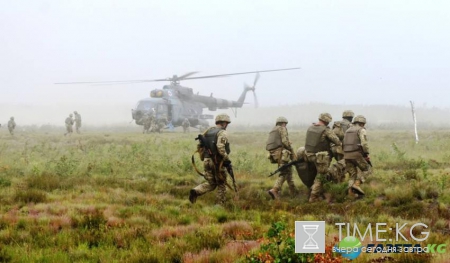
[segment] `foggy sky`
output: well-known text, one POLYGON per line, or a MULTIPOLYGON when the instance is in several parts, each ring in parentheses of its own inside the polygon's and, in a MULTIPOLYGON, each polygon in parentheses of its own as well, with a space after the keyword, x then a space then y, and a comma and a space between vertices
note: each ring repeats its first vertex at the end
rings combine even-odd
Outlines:
MULTIPOLYGON (((363 105, 387 104, 408 106, 411 99, 419 106, 447 108, 450 95, 450 49, 450 2, 446 1, 194 1, 31 1, 0 1, 0 103, 4 109, 14 109, 16 112, 0 111, 0 122, 4 122, 12 115, 30 119, 37 123, 61 121, 73 110, 79 110, 85 119, 92 123, 98 120, 114 120, 126 122, 131 120, 130 110, 138 100, 149 96, 150 89, 161 88, 165 83, 159 82, 116 86, 54 85, 55 82, 142 79, 163 78, 199 70, 198 76, 205 75, 293 67, 302 67, 296 71, 263 73, 257 86, 257 92, 261 107, 314 102, 363 105), (23 105, 24 111, 17 112, 23 105), (52 116, 42 116, 44 112, 52 116)), ((207 96, 213 92, 215 97, 236 100, 242 91, 244 82, 251 84, 255 75, 242 75, 234 77, 186 81, 181 83, 207 96)), ((253 100, 251 94, 246 100, 251 108, 253 100)))

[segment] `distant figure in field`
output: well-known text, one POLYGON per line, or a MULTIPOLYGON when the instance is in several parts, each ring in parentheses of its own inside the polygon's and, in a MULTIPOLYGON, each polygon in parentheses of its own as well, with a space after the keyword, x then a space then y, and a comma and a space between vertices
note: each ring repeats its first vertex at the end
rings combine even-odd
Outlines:
POLYGON ((182 121, 183 132, 185 133, 189 133, 190 131, 189 132, 190 123, 188 119, 189 118, 185 118, 183 122, 182 121))
POLYGON ((16 124, 14 120, 14 117, 10 117, 10 120, 8 122, 8 129, 11 135, 14 135, 14 130, 16 126, 16 124))
POLYGON ((73 126, 74 122, 73 115, 71 114, 68 115, 70 116, 65 119, 66 133, 64 135, 66 136, 67 134, 71 135, 73 132, 73 126))
MULTIPOLYGON (((288 163, 292 160, 296 159, 295 153, 292 148, 291 142, 289 141, 287 128, 288 120, 284 117, 278 117, 276 120, 276 125, 272 129, 269 134, 266 144, 266 150, 269 151, 269 159, 272 163, 277 164, 280 166, 288 163)), ((278 199, 281 191, 283 183, 286 181, 289 187, 289 190, 292 197, 297 196, 297 190, 294 183, 292 176, 292 166, 289 166, 281 171, 278 178, 275 183, 272 189, 268 190, 268 194, 274 199, 278 199)))
POLYGON ((348 129, 345 134, 343 146, 346 169, 350 175, 349 177, 348 192, 350 196, 355 194, 359 197, 363 197, 365 193, 361 188, 361 185, 371 173, 369 153, 369 148, 365 126, 366 122, 366 117, 359 115, 353 119, 353 126, 348 129), (358 167, 361 171, 358 175, 356 168, 358 167))
MULTIPOLYGON (((342 116, 342 120, 334 122, 332 129, 341 142, 342 143, 343 143, 345 132, 346 132, 348 128, 350 128, 352 124, 352 120, 354 116, 354 112, 351 110, 347 110, 343 112, 342 116)), ((332 143, 331 147, 333 155, 337 162, 344 159, 344 154, 342 149, 343 148, 333 144, 332 143)))
POLYGON ((316 166, 317 174, 311 187, 311 191, 309 199, 309 202, 315 202, 323 199, 323 193, 324 191, 323 186, 324 182, 328 180, 329 167, 331 159, 329 155, 331 142, 332 143, 340 147, 342 145, 338 137, 333 132, 328 125, 332 120, 332 116, 328 113, 323 113, 319 115, 319 122, 312 124, 308 129, 306 134, 305 149, 305 153, 307 158, 307 162, 316 166))
POLYGON ((79 133, 80 133, 80 130, 79 130, 81 126, 81 115, 76 111, 74 111, 75 118, 75 122, 76 132, 79 133))

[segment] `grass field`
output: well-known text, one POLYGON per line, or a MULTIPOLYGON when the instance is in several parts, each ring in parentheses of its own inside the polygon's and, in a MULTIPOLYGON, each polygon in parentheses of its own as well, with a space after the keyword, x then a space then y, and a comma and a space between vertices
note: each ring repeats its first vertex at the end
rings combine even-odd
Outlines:
MULTIPOLYGON (((271 200, 266 191, 271 188, 276 178, 266 176, 276 167, 266 159, 265 144, 267 132, 241 132, 230 129, 229 134, 232 151, 231 155, 239 190, 238 195, 228 190, 226 207, 215 206, 215 191, 199 198, 193 206, 188 200, 189 189, 204 181, 192 168, 190 158, 196 147, 194 139, 197 133, 186 134, 178 133, 148 134, 133 133, 95 132, 64 137, 61 132, 38 132, 18 133, 13 137, 2 130, 0 134, 0 262, 273 262, 291 258, 293 263, 303 260, 315 261, 311 255, 293 254, 292 247, 295 220, 324 220, 328 224, 326 229, 328 249, 333 245, 339 229, 333 224, 341 222, 355 223, 363 229, 370 223, 384 222, 389 227, 405 223, 409 225, 420 222, 426 224, 428 229, 413 229, 413 234, 422 237, 421 231, 430 231, 430 236, 420 245, 445 243, 450 246, 450 133, 446 131, 428 131, 420 134, 421 142, 415 145, 413 133, 404 131, 368 131, 374 173, 365 185, 366 197, 360 200, 349 199, 345 193, 346 183, 326 185, 329 202, 307 203, 307 190, 294 173, 300 196, 290 198, 286 185, 279 201, 271 200)), ((443 254, 362 254, 353 262, 443 262, 450 257, 450 251, 443 254)), ((305 132, 290 131, 290 138, 296 148, 305 142, 305 132)), ((328 253, 320 258, 316 255, 316 260, 326 262, 344 262, 340 255, 328 253)), ((403 233, 408 238, 410 229, 405 227, 403 233)))

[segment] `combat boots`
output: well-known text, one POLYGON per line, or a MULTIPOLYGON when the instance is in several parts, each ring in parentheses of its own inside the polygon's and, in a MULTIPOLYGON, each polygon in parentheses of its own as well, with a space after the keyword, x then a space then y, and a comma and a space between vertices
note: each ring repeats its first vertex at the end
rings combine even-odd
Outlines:
POLYGON ((189 201, 193 204, 195 203, 198 196, 197 192, 193 189, 191 189, 190 192, 189 197, 189 201))
POLYGON ((311 190, 309 200, 310 203, 323 200, 323 186, 321 181, 317 179, 316 179, 311 187, 311 190))
POLYGON ((279 199, 280 197, 278 192, 279 192, 277 188, 273 188, 269 190, 268 189, 268 193, 272 198, 272 199, 276 200, 274 199, 279 199))
POLYGON ((354 183, 351 187, 351 189, 352 191, 360 196, 366 195, 365 194, 363 190, 362 190, 360 186, 361 186, 361 180, 357 179, 356 179, 354 183))

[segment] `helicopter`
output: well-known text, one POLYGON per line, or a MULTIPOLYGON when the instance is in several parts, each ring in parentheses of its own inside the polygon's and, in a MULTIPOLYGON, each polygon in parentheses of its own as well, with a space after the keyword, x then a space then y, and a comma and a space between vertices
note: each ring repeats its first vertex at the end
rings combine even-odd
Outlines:
POLYGON ((74 82, 54 83, 57 84, 130 84, 152 82, 171 82, 167 85, 165 85, 160 89, 154 89, 150 91, 150 97, 144 98, 138 101, 134 109, 131 110, 131 116, 137 125, 143 125, 143 118, 146 114, 153 115, 156 121, 160 121, 167 120, 169 129, 180 126, 186 117, 189 121, 191 126, 203 129, 209 126, 208 119, 213 119, 215 116, 208 114, 203 114, 203 109, 207 108, 210 112, 219 109, 227 109, 232 108, 236 117, 237 108, 241 108, 244 104, 247 92, 252 91, 254 98, 255 107, 259 107, 255 91, 255 87, 262 72, 267 72, 291 70, 301 69, 299 68, 287 68, 283 69, 278 69, 233 73, 193 77, 191 76, 199 72, 190 72, 180 76, 174 75, 170 77, 162 79, 140 80, 107 81, 89 82, 74 82), (244 90, 236 101, 218 98, 213 97, 213 94, 207 96, 195 94, 192 88, 181 86, 179 81, 198 79, 214 78, 245 74, 253 74, 256 73, 252 86, 244 84, 244 90))

